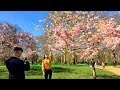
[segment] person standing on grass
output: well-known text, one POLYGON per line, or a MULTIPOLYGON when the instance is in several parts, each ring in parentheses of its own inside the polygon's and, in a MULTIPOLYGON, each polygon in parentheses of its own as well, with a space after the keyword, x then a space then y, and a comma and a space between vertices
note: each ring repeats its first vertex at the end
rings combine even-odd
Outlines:
POLYGON ((105 69, 105 62, 103 60, 102 63, 103 69, 105 69))
POLYGON ((14 50, 14 54, 16 55, 9 58, 9 59, 5 61, 6 66, 9 72, 9 79, 11 79, 24 80, 25 78, 24 70, 25 72, 25 70, 28 71, 30 70, 30 65, 28 61, 27 62, 27 58, 26 57, 25 61, 21 60, 20 58, 22 54, 23 50, 23 49, 19 47, 15 47, 14 50))
POLYGON ((45 54, 44 56, 44 60, 42 62, 42 71, 45 79, 51 79, 52 77, 52 72, 51 63, 51 59, 50 59, 48 54, 45 54))

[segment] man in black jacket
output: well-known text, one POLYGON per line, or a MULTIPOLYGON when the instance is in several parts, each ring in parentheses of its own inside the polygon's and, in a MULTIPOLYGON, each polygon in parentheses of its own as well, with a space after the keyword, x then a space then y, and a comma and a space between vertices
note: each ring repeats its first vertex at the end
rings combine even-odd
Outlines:
POLYGON ((30 70, 30 65, 28 61, 25 61, 25 62, 22 60, 20 60, 20 56, 22 55, 23 49, 19 47, 15 47, 14 49, 15 55, 14 57, 10 57, 8 60, 7 59, 5 63, 7 68, 9 72, 9 79, 18 79, 22 80, 25 79, 25 73, 24 72, 25 70, 28 71, 30 70))

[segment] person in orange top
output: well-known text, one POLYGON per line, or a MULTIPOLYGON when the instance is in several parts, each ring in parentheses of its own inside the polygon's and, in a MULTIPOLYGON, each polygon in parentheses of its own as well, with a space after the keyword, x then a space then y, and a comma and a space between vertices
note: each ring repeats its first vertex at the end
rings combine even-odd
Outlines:
POLYGON ((45 54, 44 56, 44 60, 42 62, 42 71, 45 78, 46 79, 48 79, 48 76, 50 80, 52 78, 52 74, 51 61, 48 54, 45 54))

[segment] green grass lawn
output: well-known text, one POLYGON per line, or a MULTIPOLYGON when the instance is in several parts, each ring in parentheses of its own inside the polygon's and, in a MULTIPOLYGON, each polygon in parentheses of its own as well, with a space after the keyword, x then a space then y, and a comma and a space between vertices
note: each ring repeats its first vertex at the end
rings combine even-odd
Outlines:
MULTIPOLYGON (((53 71, 52 79, 93 79, 92 76, 92 68, 87 66, 81 65, 83 64, 77 65, 64 65, 59 64, 55 65, 52 65, 53 69, 52 71, 53 71)), ((26 75, 26 79, 44 79, 43 74, 42 76, 41 65, 31 65, 31 67, 30 71, 26 71, 25 73, 26 75)), ((120 79, 120 76, 113 74, 115 73, 109 72, 104 70, 96 69, 97 75, 97 79, 120 79)), ((0 66, 0 79, 8 79, 8 72, 5 66, 0 66)))

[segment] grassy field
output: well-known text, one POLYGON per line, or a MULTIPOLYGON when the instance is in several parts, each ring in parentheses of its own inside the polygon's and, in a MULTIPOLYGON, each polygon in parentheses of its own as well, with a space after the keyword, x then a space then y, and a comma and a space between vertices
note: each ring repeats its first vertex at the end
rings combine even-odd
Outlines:
MULTIPOLYGON (((77 65, 64 65, 59 64, 51 66, 53 67, 53 72, 52 79, 93 79, 92 76, 92 68, 87 66, 81 65, 83 64, 77 65)), ((26 79, 44 79, 43 74, 42 76, 41 65, 31 65, 31 67, 30 71, 26 71, 25 73, 26 75, 26 79)), ((114 73, 98 69, 96 69, 97 75, 97 79, 120 79, 120 76, 114 74, 114 73)), ((6 67, 1 65, 0 68, 0 79, 8 79, 8 72, 6 68, 6 67)))

